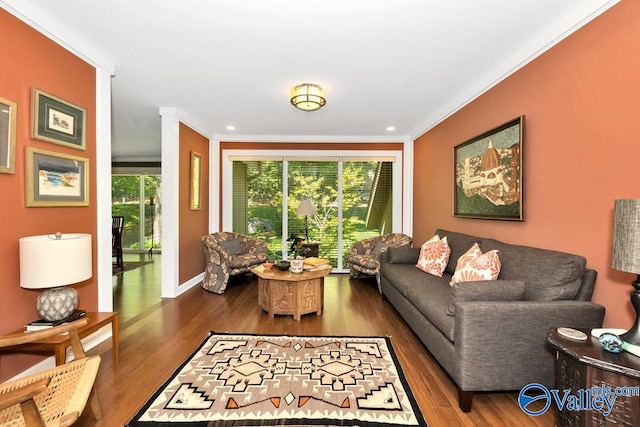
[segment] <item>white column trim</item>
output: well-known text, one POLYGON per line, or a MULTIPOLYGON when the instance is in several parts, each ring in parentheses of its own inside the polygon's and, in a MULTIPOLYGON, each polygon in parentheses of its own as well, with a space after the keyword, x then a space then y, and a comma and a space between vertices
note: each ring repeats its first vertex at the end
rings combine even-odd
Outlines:
POLYGON ((102 68, 96 68, 96 159, 95 163, 96 171, 96 190, 97 216, 96 221, 97 275, 98 291, 97 295, 99 311, 109 312, 113 311, 112 271, 111 226, 111 197, 112 193, 111 184, 111 72, 102 68))

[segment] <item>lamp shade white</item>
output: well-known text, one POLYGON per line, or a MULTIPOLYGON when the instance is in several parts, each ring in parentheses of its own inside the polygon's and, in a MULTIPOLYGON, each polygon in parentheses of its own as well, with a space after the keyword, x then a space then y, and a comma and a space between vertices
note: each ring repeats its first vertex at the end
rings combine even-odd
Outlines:
POLYGON ((88 280, 92 275, 92 242, 90 234, 65 234, 57 233, 53 235, 44 235, 24 237, 19 240, 20 254, 20 287, 30 289, 48 289, 38 296, 36 307, 41 318, 51 321, 64 319, 71 315, 77 306, 78 300, 77 290, 64 286, 88 280))
POLYGON ((317 213, 311 199, 303 199, 296 210, 296 214, 299 215, 309 215, 307 216, 316 215, 316 212, 317 213))

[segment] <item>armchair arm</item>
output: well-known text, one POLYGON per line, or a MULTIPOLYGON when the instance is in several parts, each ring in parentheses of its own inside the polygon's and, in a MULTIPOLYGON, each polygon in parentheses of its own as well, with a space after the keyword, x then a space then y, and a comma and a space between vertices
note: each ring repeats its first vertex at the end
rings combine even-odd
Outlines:
POLYGON ((605 310, 603 306, 590 302, 568 300, 544 302, 538 301, 474 302, 460 302, 456 304, 454 343, 457 360, 455 376, 456 381, 462 390, 516 390, 531 382, 538 382, 548 385, 553 385, 555 368, 552 354, 546 346, 546 340, 550 327, 567 326, 578 328, 594 328, 601 327, 605 310))
POLYGON ((29 384, 25 384, 5 393, 0 394, 0 411, 4 410, 12 406, 26 402, 32 399, 39 394, 45 391, 52 378, 43 378, 29 384))

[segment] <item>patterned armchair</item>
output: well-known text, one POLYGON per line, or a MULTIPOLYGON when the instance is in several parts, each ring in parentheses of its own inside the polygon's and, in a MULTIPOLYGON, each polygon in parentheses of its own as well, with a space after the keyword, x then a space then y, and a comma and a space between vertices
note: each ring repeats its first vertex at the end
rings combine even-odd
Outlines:
POLYGON ((261 264, 267 260, 267 244, 261 240, 231 232, 220 232, 203 236, 201 239, 206 259, 205 275, 202 287, 207 291, 222 294, 226 288, 230 276, 248 272, 251 267, 261 264))
POLYGON ((379 287, 379 258, 381 253, 387 250, 388 246, 397 247, 409 247, 412 243, 412 238, 402 233, 391 233, 379 236, 352 243, 350 254, 347 259, 350 271, 350 276, 354 278, 366 276, 375 276, 379 287))

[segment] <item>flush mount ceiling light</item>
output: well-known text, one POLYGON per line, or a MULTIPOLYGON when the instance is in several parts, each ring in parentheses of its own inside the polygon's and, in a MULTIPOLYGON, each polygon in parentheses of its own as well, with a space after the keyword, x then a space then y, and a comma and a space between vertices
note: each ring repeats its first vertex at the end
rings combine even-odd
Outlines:
POLYGON ((290 101, 295 107, 304 111, 314 111, 320 108, 326 104, 326 100, 324 92, 321 86, 310 83, 304 83, 291 87, 290 101))

